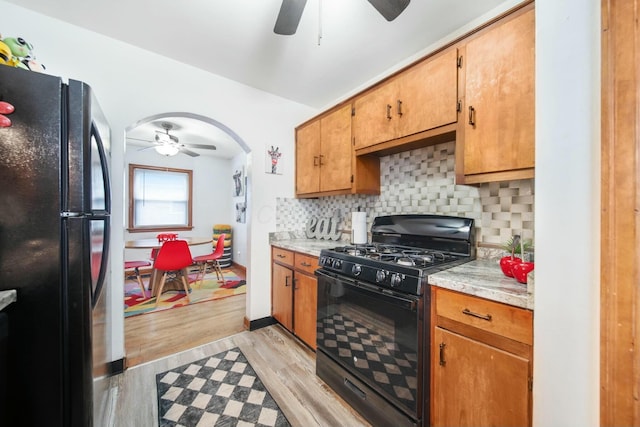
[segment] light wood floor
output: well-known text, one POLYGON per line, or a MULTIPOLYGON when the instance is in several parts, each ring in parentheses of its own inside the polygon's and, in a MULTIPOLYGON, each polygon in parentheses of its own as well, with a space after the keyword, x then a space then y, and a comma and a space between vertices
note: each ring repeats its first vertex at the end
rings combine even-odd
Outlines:
MULTIPOLYGON (((238 295, 217 300, 205 302, 153 313, 146 314, 125 318, 125 334, 126 367, 130 367, 173 354, 217 340, 235 334, 244 330, 243 323, 246 310, 246 295, 238 295)), ((237 268, 231 268, 239 277, 245 278, 244 271, 237 268)))
POLYGON ((190 350, 131 368, 117 378, 117 394, 112 416, 116 427, 147 427, 157 426, 157 401, 155 375, 178 366, 236 347, 240 348, 290 422, 293 427, 324 426, 345 426, 354 427, 370 425, 315 375, 315 353, 296 339, 278 324, 250 332, 245 331, 190 350))
POLYGON ((158 425, 155 375, 181 365, 236 347, 241 349, 269 391, 293 426, 347 426, 351 427, 370 426, 367 422, 315 375, 315 353, 278 324, 250 332, 243 329, 246 295, 239 295, 222 299, 159 312, 136 316, 125 319, 125 346, 128 369, 122 374, 111 378, 112 390, 109 400, 110 424, 116 427, 150 427, 158 425))

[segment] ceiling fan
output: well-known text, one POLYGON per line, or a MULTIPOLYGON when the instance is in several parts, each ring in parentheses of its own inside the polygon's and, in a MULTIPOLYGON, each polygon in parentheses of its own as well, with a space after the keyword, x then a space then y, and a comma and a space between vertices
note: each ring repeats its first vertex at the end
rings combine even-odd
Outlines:
POLYGON ((153 147, 158 153, 167 156, 172 156, 181 152, 192 157, 198 157, 199 154, 187 148, 206 149, 214 150, 218 149, 214 145, 196 144, 191 144, 181 143, 178 137, 168 132, 174 128, 174 124, 167 122, 161 122, 160 125, 164 130, 157 130, 153 140, 148 140, 130 137, 127 139, 146 142, 154 144, 153 146, 140 149, 139 151, 146 150, 153 147))
MULTIPOLYGON (((282 35, 293 35, 296 31, 306 4, 307 0, 282 0, 281 6, 274 29, 274 33, 282 35)), ((409 4, 411 0, 367 0, 387 21, 392 21, 400 15, 409 4)))

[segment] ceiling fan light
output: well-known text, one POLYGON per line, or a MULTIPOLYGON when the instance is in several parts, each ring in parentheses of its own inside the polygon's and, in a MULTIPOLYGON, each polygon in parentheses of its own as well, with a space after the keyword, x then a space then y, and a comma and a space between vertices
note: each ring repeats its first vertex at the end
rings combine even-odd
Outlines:
POLYGON ((166 156, 173 156, 179 153, 179 148, 173 145, 159 145, 155 147, 155 149, 159 154, 166 156))
POLYGON ((167 134, 156 134, 155 136, 155 140, 158 142, 165 144, 167 144, 171 142, 170 136, 167 134))

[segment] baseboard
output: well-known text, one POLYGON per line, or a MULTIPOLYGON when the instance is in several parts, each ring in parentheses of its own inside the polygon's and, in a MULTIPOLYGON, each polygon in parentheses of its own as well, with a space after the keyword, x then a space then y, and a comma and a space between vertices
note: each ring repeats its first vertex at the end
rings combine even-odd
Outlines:
POLYGON ((246 277, 246 267, 235 262, 232 262, 232 264, 233 268, 239 270, 237 271, 242 272, 245 277, 246 277))
POLYGON ((123 373, 125 369, 125 362, 126 362, 125 358, 120 358, 122 359, 115 360, 108 363, 108 371, 109 375, 115 375, 123 373))
POLYGON ((276 319, 270 316, 267 317, 251 321, 249 322, 246 316, 244 320, 245 328, 252 331, 265 327, 272 325, 277 323, 276 319))

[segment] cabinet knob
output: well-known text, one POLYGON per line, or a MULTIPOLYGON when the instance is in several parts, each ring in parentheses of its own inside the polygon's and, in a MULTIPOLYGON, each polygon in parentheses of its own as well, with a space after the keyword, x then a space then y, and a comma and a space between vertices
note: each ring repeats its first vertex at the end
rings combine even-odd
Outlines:
POLYGON ((319 159, 318 156, 314 156, 313 159, 313 166, 317 166, 319 165, 318 162, 319 159))
POLYGON ((446 364, 446 362, 444 358, 444 350, 446 345, 445 343, 441 343, 439 346, 439 365, 441 366, 445 366, 446 364))
POLYGON ((392 106, 389 104, 387 104, 386 109, 386 118, 389 120, 393 119, 392 118, 391 114, 392 106))
POLYGON ((397 102, 397 114, 400 116, 404 115, 403 114, 402 109, 402 102, 403 101, 399 100, 397 102))

